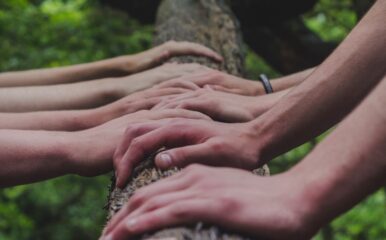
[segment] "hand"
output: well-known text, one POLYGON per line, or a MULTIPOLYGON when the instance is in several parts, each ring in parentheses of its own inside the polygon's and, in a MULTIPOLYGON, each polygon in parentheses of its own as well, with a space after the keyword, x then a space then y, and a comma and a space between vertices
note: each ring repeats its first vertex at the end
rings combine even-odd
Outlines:
POLYGON ((213 90, 221 91, 231 93, 242 95, 253 96, 262 95, 266 94, 260 82, 248 80, 231 75, 215 70, 208 68, 204 68, 197 71, 192 74, 184 75, 179 77, 162 83, 154 87, 160 88, 167 87, 183 87, 186 82, 191 82, 202 88, 209 88, 213 90))
MULTIPOLYGON (((109 98, 118 99, 126 96, 135 92, 141 91, 152 87, 158 84, 166 81, 172 79, 180 77, 184 75, 207 70, 210 68, 197 64, 183 64, 169 63, 158 67, 136 74, 124 77, 112 79, 100 80, 103 82, 98 86, 105 90, 106 94, 105 95, 109 98)), ((199 89, 199 86, 191 82, 185 82, 182 86, 174 87, 172 88, 184 88, 192 90, 199 89)), ((166 88, 171 88, 169 87, 163 87, 166 88)))
POLYGON ((168 110, 151 111, 144 110, 115 119, 97 127, 82 131, 68 133, 71 139, 68 147, 64 149, 69 159, 70 164, 70 172, 83 176, 95 176, 112 170, 113 165, 112 161, 114 152, 118 143, 120 142, 127 126, 133 124, 148 121, 173 118, 200 119, 204 119, 209 120, 209 118, 201 113, 184 110, 174 110, 168 110))
POLYGON ((117 213, 104 230, 102 239, 109 240, 121 240, 130 238, 140 234, 178 225, 202 222, 218 225, 227 229, 247 234, 259 239, 310 239, 317 229, 307 217, 307 199, 302 192, 302 180, 287 174, 283 174, 270 177, 259 177, 245 171, 227 168, 214 168, 197 165, 191 165, 175 175, 159 181, 136 192, 126 205, 117 213))
POLYGON ((134 60, 133 62, 134 64, 131 68, 131 72, 137 72, 145 70, 161 64, 168 59, 176 56, 189 55, 193 55, 207 57, 217 62, 223 61, 223 58, 218 54, 209 48, 202 45, 196 43, 184 42, 169 41, 151 49, 137 54, 133 56, 134 60))
POLYGON ((174 109, 176 108, 202 112, 215 120, 225 122, 245 122, 253 120, 271 107, 272 103, 270 94, 259 97, 245 96, 223 92, 215 91, 207 89, 201 89, 192 92, 192 91, 168 98, 165 98, 155 106, 153 108, 154 110, 159 109, 174 109))
POLYGON ((190 90, 183 88, 167 88, 159 89, 149 88, 149 89, 131 94, 125 97, 110 104, 100 107, 96 109, 89 110, 90 112, 85 119, 83 125, 85 126, 84 129, 94 127, 116 118, 120 117, 124 115, 136 112, 140 110, 148 110, 150 109, 163 100, 169 99, 179 95, 180 94, 190 92, 190 90))
POLYGON ((123 141, 119 145, 114 156, 114 165, 116 170, 117 180, 117 186, 122 189, 127 182, 132 170, 139 162, 163 147, 170 149, 158 154, 155 159, 155 163, 159 168, 164 169, 174 166, 182 167, 192 163, 201 163, 209 165, 225 166, 229 166, 247 169, 253 169, 263 164, 258 161, 259 157, 257 141, 258 137, 255 134, 255 129, 248 123, 229 124, 203 120, 175 119, 169 120, 162 120, 143 123, 132 125, 128 127, 123 137, 123 141))

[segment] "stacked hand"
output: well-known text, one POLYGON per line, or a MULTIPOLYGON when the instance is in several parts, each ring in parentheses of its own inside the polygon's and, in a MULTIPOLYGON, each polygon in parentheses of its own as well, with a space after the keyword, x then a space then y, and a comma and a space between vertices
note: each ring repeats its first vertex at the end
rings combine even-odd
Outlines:
POLYGON ((152 109, 184 109, 201 112, 209 116, 215 120, 225 122, 246 122, 254 119, 266 111, 281 98, 279 96, 272 94, 258 97, 254 96, 246 96, 207 89, 198 89, 200 90, 192 91, 163 99, 152 109))
POLYGON ((253 169, 262 164, 259 161, 259 154, 256 142, 258 138, 255 134, 255 131, 249 123, 228 124, 204 120, 196 120, 179 118, 177 119, 158 120, 135 124, 129 126, 123 136, 123 140, 118 146, 115 153, 114 161, 117 177, 117 186, 123 188, 127 182, 133 167, 146 157, 163 147, 169 148, 169 150, 158 154, 155 159, 156 165, 163 169, 175 166, 181 167, 186 166, 192 163, 203 163, 207 165, 225 166, 229 166, 247 169, 253 169))
POLYGON ((201 88, 209 88, 213 90, 221 91, 231 93, 242 95, 253 96, 261 95, 265 94, 264 90, 260 82, 245 79, 231 75, 215 70, 208 68, 203 67, 191 74, 187 74, 164 82, 156 86, 157 88, 170 87, 184 87, 187 82, 193 83, 201 88))
POLYGON ((165 61, 175 56, 189 55, 202 56, 207 57, 217 62, 223 61, 223 58, 218 54, 212 50, 206 47, 196 43, 184 42, 168 41, 168 42, 143 52, 130 56, 133 60, 133 66, 122 65, 126 68, 129 68, 127 72, 139 72, 156 66, 161 64, 165 61))
POLYGON ((125 97, 110 104, 100 107, 96 109, 90 110, 90 113, 83 124, 88 128, 94 127, 116 118, 120 117, 124 115, 136 112, 142 110, 148 110, 150 109, 160 102, 167 99, 172 98, 184 93, 190 92, 190 90, 183 88, 168 88, 158 89, 150 88, 143 91, 136 92, 125 97))
POLYGON ((69 150, 68 158, 70 159, 69 172, 85 176, 94 176, 105 173, 112 170, 113 166, 112 162, 114 151, 124 135, 125 130, 128 126, 144 122, 150 122, 162 119, 182 118, 187 119, 201 119, 210 120, 208 117, 200 113, 179 109, 170 109, 168 110, 151 111, 145 110, 139 111, 113 120, 99 126, 86 130, 66 134, 69 138, 69 147, 65 147, 69 150))
POLYGON ((312 226, 312 221, 308 221, 307 200, 299 189, 300 182, 296 182, 297 177, 286 175, 279 175, 272 177, 258 177, 246 171, 227 168, 214 168, 197 165, 191 165, 175 175, 138 190, 130 200, 110 222, 105 229, 101 240, 121 240, 130 238, 140 234, 176 225, 194 223, 201 221, 218 225, 231 230, 241 231, 259 239, 292 239, 296 240, 309 239, 317 228, 312 226))

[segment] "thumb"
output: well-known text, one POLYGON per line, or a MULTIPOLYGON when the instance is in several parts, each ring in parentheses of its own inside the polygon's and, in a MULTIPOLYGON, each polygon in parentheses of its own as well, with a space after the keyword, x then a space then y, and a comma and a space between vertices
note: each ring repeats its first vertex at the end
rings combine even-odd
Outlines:
POLYGON ((207 144, 201 142, 201 144, 182 147, 171 149, 160 153, 156 155, 155 162, 156 166, 162 169, 167 169, 173 167, 184 167, 190 164, 199 163, 211 165, 208 161, 210 160, 214 160, 213 151, 210 150, 207 144))

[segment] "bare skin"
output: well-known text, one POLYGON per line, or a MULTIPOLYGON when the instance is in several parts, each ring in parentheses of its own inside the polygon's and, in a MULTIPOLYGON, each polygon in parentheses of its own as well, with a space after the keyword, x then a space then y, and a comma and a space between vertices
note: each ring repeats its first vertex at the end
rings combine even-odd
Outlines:
MULTIPOLYGON (((219 91, 236 94, 250 96, 256 96, 265 95, 266 93, 262 84, 258 81, 250 80, 231 75, 212 69, 202 69, 202 71, 198 71, 192 74, 188 74, 165 82, 158 85, 157 88, 168 87, 183 87, 187 82, 191 82, 202 88, 208 88, 219 91)), ((274 92, 277 92, 289 89, 302 83, 306 78, 312 74, 315 68, 311 68, 297 73, 270 80, 274 92)))
POLYGON ((386 79, 385 77, 372 93, 320 144, 303 160, 288 172, 270 177, 259 177, 242 170, 226 168, 212 168, 199 165, 191 165, 174 176, 165 179, 139 190, 110 222, 106 228, 101 239, 106 240, 124 240, 140 234, 167 227, 198 222, 212 223, 236 231, 248 234, 258 239, 284 239, 303 240, 310 239, 320 228, 364 199, 370 194, 386 184, 386 137, 386 115, 384 108, 386 101, 386 79))
MULTIPOLYGON (((149 88, 166 80, 204 69, 205 67, 195 64, 166 64, 159 67, 143 72, 125 77, 111 79, 111 78, 68 84, 41 86, 0 88, 0 103, 0 112, 24 112, 39 111, 85 109, 98 107, 110 103, 133 93, 149 88)), ((184 88, 199 88, 192 83, 184 88)))
POLYGON ((165 98, 151 109, 184 109, 201 112, 211 117, 212 119, 223 122, 245 122, 253 120, 274 106, 284 95, 288 93, 290 89, 285 90, 271 94, 259 96, 260 97, 252 96, 248 96, 240 95, 208 89, 200 89, 195 91, 182 94, 169 98, 165 98))
POLYGON ((181 110, 146 111, 144 110, 115 119, 97 127, 81 131, 74 132, 46 131, 4 130, 0 130, 0 165, 4 167, 0 167, 0 187, 7 187, 34 182, 69 174, 77 174, 83 176, 94 176, 112 171, 112 160, 115 148, 123 135, 124 129, 130 124, 151 120, 180 117, 186 118, 205 119, 210 119, 201 113, 181 110))
POLYGON ((205 56, 217 61, 222 61, 223 58, 210 49, 195 43, 170 41, 154 48, 134 55, 128 55, 100 61, 64 67, 13 72, 0 73, 0 87, 34 86, 39 85, 49 85, 71 83, 88 80, 98 79, 110 77, 118 77, 133 74, 156 66, 171 57, 181 55, 196 55, 205 56))
POLYGON ((83 110, 42 111, 40 112, 13 113, 0 113, 0 129, 31 130, 69 131, 76 131, 95 127, 113 119, 138 111, 150 109, 159 102, 176 96, 179 94, 190 92, 185 88, 173 88, 155 89, 151 88, 146 90, 132 94, 112 103, 98 108, 83 110))
POLYGON ((337 123, 357 106, 365 97, 381 80, 385 73, 384 67, 386 60, 386 55, 378 53, 386 51, 386 30, 383 25, 386 8, 386 1, 377 1, 369 12, 330 57, 324 62, 301 84, 296 87, 269 110, 255 120, 247 123, 239 124, 228 124, 195 120, 184 121, 174 120, 173 122, 159 121, 131 126, 125 134, 125 138, 117 149, 118 153, 114 161, 118 176, 117 187, 124 187, 130 174, 132 167, 142 159, 144 155, 154 153, 162 146, 167 146, 171 149, 156 155, 156 164, 163 169, 173 166, 184 166, 196 162, 212 165, 239 167, 250 169, 261 165, 296 146, 301 144, 323 132, 337 123), (237 162, 232 161, 238 156, 237 162))

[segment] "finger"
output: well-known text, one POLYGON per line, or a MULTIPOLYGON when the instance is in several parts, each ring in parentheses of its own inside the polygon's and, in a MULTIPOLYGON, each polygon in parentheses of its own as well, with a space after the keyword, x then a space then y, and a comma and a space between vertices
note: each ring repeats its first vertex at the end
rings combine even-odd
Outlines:
POLYGON ((177 78, 177 79, 170 80, 159 84, 154 86, 154 88, 160 89, 165 88, 181 88, 189 90, 196 90, 201 88, 192 82, 183 80, 177 78))
POLYGON ((152 109, 156 110, 160 110, 173 109, 178 108, 176 107, 180 104, 177 102, 167 102, 160 104, 156 106, 156 108, 151 109, 154 110, 152 109))
POLYGON ((192 144, 194 141, 194 134, 189 132, 189 129, 181 129, 176 125, 173 127, 161 127, 145 134, 141 136, 133 138, 130 132, 126 135, 130 135, 131 140, 128 149, 120 161, 116 171, 118 175, 116 185, 117 183, 117 187, 122 188, 125 186, 130 175, 133 167, 137 164, 143 159, 144 159, 163 147, 175 147, 180 146, 186 144, 192 144))
POLYGON ((185 179, 181 173, 177 173, 174 175, 151 184, 139 190, 133 195, 125 206, 117 213, 115 215, 110 221, 104 230, 104 235, 109 233, 116 227, 119 222, 131 212, 137 208, 140 204, 149 199, 149 196, 157 196, 161 194, 167 194, 167 193, 180 191, 186 188, 188 181, 184 180, 185 179))
POLYGON ((148 110, 152 108, 154 106, 161 101, 162 98, 160 97, 152 97, 154 98, 147 99, 133 103, 129 103, 129 105, 133 105, 129 107, 125 113, 126 114, 127 114, 139 111, 140 110, 148 110))
POLYGON ((212 90, 224 92, 229 93, 241 95, 245 95, 243 91, 244 90, 233 88, 228 88, 218 85, 213 85, 207 84, 209 85, 205 85, 204 88, 211 88, 212 90))
MULTIPOLYGON (((221 119, 221 112, 219 108, 214 106, 212 105, 214 104, 209 105, 209 103, 204 101, 205 100, 193 99, 190 99, 182 101, 175 107, 174 108, 187 110, 197 112, 199 112, 214 119, 221 119)), ((171 106, 167 106, 165 107, 171 108, 171 106)))
POLYGON ((163 110, 160 110, 154 111, 154 117, 150 117, 149 119, 151 120, 155 120, 173 118, 179 118, 203 120, 212 120, 207 116, 199 112, 187 110, 185 109, 167 109, 163 110))
POLYGON ((131 205, 130 208, 131 211, 124 217, 128 218, 134 218, 144 214, 151 211, 154 211, 161 208, 166 206, 172 202, 176 202, 195 198, 197 194, 195 191, 180 189, 181 190, 164 193, 160 193, 160 195, 155 195, 154 194, 152 198, 145 199, 148 200, 135 205, 131 205))
POLYGON ((172 88, 168 88, 154 89, 149 89, 150 94, 145 97, 148 97, 166 96, 168 95, 182 94, 185 93, 190 92, 189 89, 185 88, 171 87, 172 88))
POLYGON ((193 163, 200 163, 208 165, 214 165, 218 164, 216 153, 207 142, 205 142, 200 144, 176 148, 164 151, 156 155, 155 162, 156 166, 162 169, 167 169, 173 167, 183 167, 193 163))
POLYGON ((221 62, 223 61, 223 57, 211 49, 202 45, 196 43, 186 42, 177 42, 173 44, 170 45, 168 50, 171 58, 173 56, 188 55, 205 56, 210 58, 216 61, 221 62))
POLYGON ((115 240, 123 240, 129 237, 135 236, 145 232, 149 232, 167 227, 184 224, 197 222, 202 220, 206 221, 208 219, 212 220, 217 217, 217 215, 213 216, 213 209, 218 208, 213 200, 205 199, 200 199, 198 200, 194 199, 192 200, 186 200, 179 202, 174 202, 162 208, 144 214, 135 218, 126 218, 104 239, 115 240))
MULTIPOLYGON (((115 169, 119 168, 119 163, 122 159, 127 150, 130 145, 132 140, 136 137, 144 134, 160 126, 155 123, 151 122, 144 124, 135 124, 129 125, 124 134, 122 140, 119 144, 115 151, 113 159, 113 164, 114 162, 115 169)), ((117 170, 115 176, 118 177, 117 170)))
POLYGON ((152 110, 156 110, 160 109, 161 106, 166 105, 172 102, 174 102, 174 99, 178 98, 181 95, 187 94, 189 93, 185 93, 181 94, 177 94, 165 96, 161 97, 160 101, 152 108, 152 110))
POLYGON ((182 99, 189 98, 193 98, 197 96, 197 91, 192 91, 182 94, 176 95, 172 97, 167 99, 163 99, 163 101, 162 101, 153 108, 154 110, 159 109, 175 108, 176 107, 172 107, 166 106, 171 104, 175 106, 179 105, 178 104, 178 101, 182 99))

